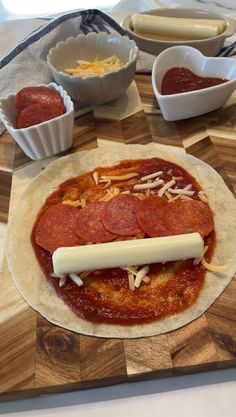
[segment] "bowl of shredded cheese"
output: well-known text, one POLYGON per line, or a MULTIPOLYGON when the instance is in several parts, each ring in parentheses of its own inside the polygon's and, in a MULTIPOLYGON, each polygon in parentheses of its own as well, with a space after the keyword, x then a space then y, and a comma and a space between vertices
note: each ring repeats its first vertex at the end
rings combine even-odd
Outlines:
POLYGON ((71 37, 64 41, 60 42, 54 47, 50 49, 47 58, 47 62, 55 81, 66 90, 72 99, 93 105, 102 104, 112 101, 122 95, 126 90, 134 78, 138 53, 138 49, 134 41, 125 36, 102 33, 89 33, 86 35, 79 35, 76 37, 71 37))

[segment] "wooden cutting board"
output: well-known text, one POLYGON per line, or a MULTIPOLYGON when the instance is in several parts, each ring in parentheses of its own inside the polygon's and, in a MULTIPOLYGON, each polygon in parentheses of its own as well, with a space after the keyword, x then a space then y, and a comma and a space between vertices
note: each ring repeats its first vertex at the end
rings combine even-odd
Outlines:
MULTIPOLYGON (((208 311, 198 319, 188 325, 170 333, 154 337, 126 340, 97 338, 77 334, 51 324, 28 306, 16 290, 8 271, 7 262, 4 257, 0 285, 0 399, 4 400, 37 395, 43 393, 62 392, 112 384, 116 383, 226 368, 236 366, 236 282, 234 278, 225 291, 208 311)), ((218 171, 232 191, 236 192, 236 94, 230 99, 225 107, 207 115, 176 123, 164 121, 153 95, 150 75, 138 75, 125 96, 115 102, 95 109, 75 120, 73 152, 96 147, 100 140, 117 141, 128 144, 153 142, 176 147, 205 161, 218 171)), ((28 183, 55 157, 42 161, 33 161, 27 158, 7 132, 0 137, 0 243, 3 247, 9 213, 17 204, 17 200, 28 183)))

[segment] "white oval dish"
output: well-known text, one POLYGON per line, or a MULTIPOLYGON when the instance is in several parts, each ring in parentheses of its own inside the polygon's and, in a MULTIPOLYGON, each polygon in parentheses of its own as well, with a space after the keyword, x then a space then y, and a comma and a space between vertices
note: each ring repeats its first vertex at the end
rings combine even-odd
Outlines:
POLYGON ((34 160, 44 159, 50 156, 58 154, 67 150, 72 146, 73 138, 74 112, 74 106, 72 100, 63 88, 54 83, 47 84, 49 85, 42 84, 38 86, 42 86, 51 88, 57 91, 60 95, 62 97, 65 108, 65 113, 55 118, 30 127, 18 129, 15 128, 16 118, 17 114, 15 104, 15 94, 11 94, 4 98, 0 98, 0 116, 6 128, 13 138, 28 157, 34 160))
POLYGON ((122 95, 126 90, 134 78, 138 53, 138 49, 134 41, 130 40, 128 37, 115 34, 109 34, 102 32, 97 34, 93 32, 86 35, 79 35, 76 37, 69 37, 66 41, 58 43, 54 48, 50 49, 47 59, 49 67, 56 82, 61 85, 69 94, 73 99, 90 104, 103 104, 115 99, 122 95), (116 71, 99 76, 89 76, 84 78, 67 74, 63 71, 67 68, 75 68, 77 60, 93 61, 97 55, 100 60, 113 56, 113 54, 117 55, 125 65, 116 71))
POLYGON ((155 59, 152 71, 152 85, 155 96, 158 102, 163 115, 164 119, 168 121, 174 121, 194 117, 215 110, 224 105, 236 87, 236 59, 224 58, 207 57, 194 48, 186 46, 175 46, 164 51, 155 59), (204 77, 213 77, 226 78, 230 81, 219 85, 198 90, 182 93, 167 95, 161 95, 161 86, 162 80, 166 72, 173 67, 184 67, 189 69, 198 75, 204 77))
POLYGON ((236 29, 236 22, 227 16, 202 9, 178 7, 179 8, 163 8, 155 9, 139 12, 141 14, 145 14, 155 16, 162 16, 169 17, 197 19, 197 18, 204 19, 220 19, 224 20, 226 24, 226 28, 224 32, 214 37, 197 40, 165 40, 149 38, 148 36, 143 36, 134 32, 131 27, 132 14, 126 17, 121 24, 122 27, 136 43, 139 48, 144 51, 152 54, 156 56, 164 50, 170 47, 181 45, 191 46, 197 49, 207 56, 215 56, 222 48, 226 39, 234 33, 236 29))

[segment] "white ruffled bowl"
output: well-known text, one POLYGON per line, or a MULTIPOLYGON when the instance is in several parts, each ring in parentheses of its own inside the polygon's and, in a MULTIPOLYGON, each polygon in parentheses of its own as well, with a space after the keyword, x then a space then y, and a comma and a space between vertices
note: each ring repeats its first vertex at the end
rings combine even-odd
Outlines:
POLYGON ((73 99, 79 101, 93 105, 103 104, 115 99, 122 95, 126 90, 134 78, 138 53, 138 49, 134 41, 130 40, 128 37, 115 34, 107 34, 102 32, 100 33, 90 33, 86 35, 79 35, 76 37, 69 37, 66 41, 58 43, 54 48, 50 49, 47 59, 48 64, 54 78, 57 83, 63 86, 63 87, 73 99), (83 78, 82 77, 69 75, 63 72, 66 68, 75 68, 77 60, 93 61, 97 57, 101 60, 112 56, 113 54, 117 55, 125 65, 116 71, 99 76, 90 76, 83 78))
POLYGON ((0 116, 6 128, 13 138, 28 157, 34 160, 39 160, 58 154, 67 150, 72 146, 73 138, 74 112, 74 106, 72 100, 63 88, 53 83, 47 84, 49 85, 42 84, 38 86, 48 87, 57 91, 60 95, 63 101, 65 109, 65 113, 55 118, 30 127, 17 129, 15 127, 17 114, 15 104, 15 94, 10 94, 9 96, 0 99, 0 116))

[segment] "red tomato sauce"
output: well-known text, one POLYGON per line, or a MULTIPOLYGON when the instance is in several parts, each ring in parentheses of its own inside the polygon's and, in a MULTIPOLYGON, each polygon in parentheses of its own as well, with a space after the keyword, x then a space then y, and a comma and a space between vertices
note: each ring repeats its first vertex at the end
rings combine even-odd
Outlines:
MULTIPOLYGON (((92 322, 129 325, 149 323, 183 311, 191 306, 197 299, 204 284, 205 276, 205 270, 201 264, 194 266, 192 260, 177 262, 159 263, 150 265, 150 271, 148 275, 151 279, 149 285, 143 282, 139 288, 134 291, 130 290, 126 271, 119 268, 111 268, 93 272, 84 279, 84 285, 79 287, 70 279, 60 288, 58 278, 50 276, 53 271, 51 254, 38 245, 35 240, 35 232, 37 223, 44 212, 48 207, 68 199, 76 200, 85 196, 87 201, 95 201, 105 194, 104 184, 95 185, 91 172, 75 178, 71 178, 60 185, 58 189, 49 196, 39 213, 32 231, 31 241, 40 266, 49 282, 53 285, 59 297, 79 316, 92 322)), ((181 188, 190 183, 193 185, 192 189, 196 191, 194 199, 199 197, 197 193, 201 189, 198 183, 191 175, 178 165, 156 158, 146 160, 124 161, 111 168, 97 168, 98 175, 120 175, 131 172, 137 172, 140 176, 124 181, 115 181, 117 187, 133 190, 133 186, 140 181, 140 177, 163 169, 163 179, 168 182, 172 176, 182 177, 178 184, 181 188)), ((208 245, 208 250, 205 256, 207 261, 210 261, 214 250, 215 240, 215 235, 213 231, 205 240, 205 245, 208 245)))
POLYGON ((196 74, 187 68, 183 67, 173 67, 166 72, 163 78, 161 86, 161 95, 169 95, 187 92, 197 90, 203 89, 225 83, 230 80, 227 79, 214 77, 203 77, 196 74))

